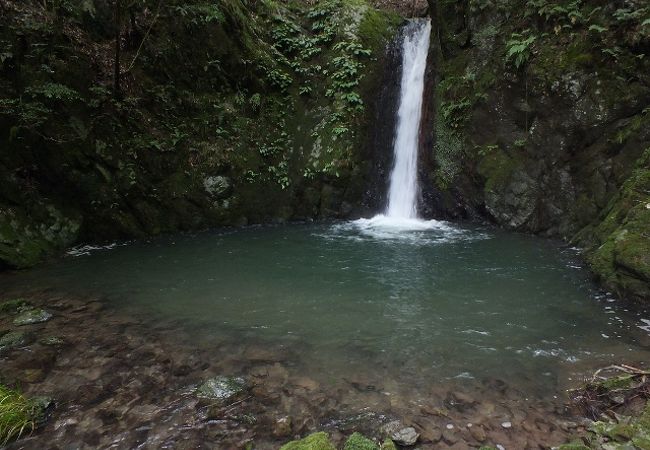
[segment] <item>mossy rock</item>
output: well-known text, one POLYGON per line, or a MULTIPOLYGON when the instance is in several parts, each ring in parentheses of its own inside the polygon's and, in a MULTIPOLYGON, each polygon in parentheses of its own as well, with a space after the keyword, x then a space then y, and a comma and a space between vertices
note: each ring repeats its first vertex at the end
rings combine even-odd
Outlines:
POLYGON ((6 301, 0 303, 0 313, 6 313, 13 314, 17 312, 22 308, 28 306, 28 302, 24 299, 18 298, 19 299, 14 299, 6 301))
POLYGON ((15 325, 21 326, 42 323, 48 321, 52 318, 52 314, 45 310, 41 309, 29 309, 20 313, 13 321, 15 325))
POLYGON ((19 331, 11 331, 4 334, 0 337, 0 353, 4 351, 16 348, 22 347, 28 344, 30 340, 30 335, 27 333, 19 331))
POLYGON ((282 446, 279 450, 336 450, 336 447, 331 442, 327 433, 323 432, 319 432, 310 435, 300 440, 292 441, 282 446))
POLYGON ((382 444, 381 446, 381 450, 397 450, 397 446, 396 445, 391 439, 387 438, 382 444))
POLYGON ((344 446, 344 450, 380 450, 379 446, 376 443, 357 432, 355 432, 348 438, 344 446))
POLYGON ((218 376, 207 380, 196 390, 196 394, 199 399, 221 403, 231 400, 243 393, 246 388, 246 383, 244 379, 240 377, 234 377, 218 376))

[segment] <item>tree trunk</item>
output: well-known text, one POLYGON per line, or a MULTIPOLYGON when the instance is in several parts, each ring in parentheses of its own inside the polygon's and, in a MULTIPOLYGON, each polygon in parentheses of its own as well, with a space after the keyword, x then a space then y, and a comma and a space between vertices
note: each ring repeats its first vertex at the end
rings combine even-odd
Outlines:
POLYGON ((121 55, 121 0, 115 0, 115 9, 114 13, 115 17, 115 49, 114 72, 114 94, 115 98, 121 98, 121 85, 120 81, 121 75, 120 61, 121 55))

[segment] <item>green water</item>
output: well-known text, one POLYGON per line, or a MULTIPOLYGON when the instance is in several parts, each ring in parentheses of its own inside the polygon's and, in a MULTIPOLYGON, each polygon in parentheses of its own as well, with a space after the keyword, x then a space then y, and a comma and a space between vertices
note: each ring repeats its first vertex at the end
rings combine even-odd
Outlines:
POLYGON ((543 390, 604 363, 647 359, 644 315, 628 313, 617 302, 597 290, 575 252, 552 241, 489 229, 462 228, 439 224, 417 231, 375 229, 347 223, 254 228, 178 236, 94 251, 87 255, 71 256, 30 271, 0 280, 6 286, 50 287, 100 296, 110 305, 151 321, 179 318, 179 327, 197 337, 197 342, 225 337, 299 348, 299 364, 318 378, 336 379, 355 373, 381 374, 416 385, 433 380, 478 380, 506 375, 532 383, 528 388, 543 390))

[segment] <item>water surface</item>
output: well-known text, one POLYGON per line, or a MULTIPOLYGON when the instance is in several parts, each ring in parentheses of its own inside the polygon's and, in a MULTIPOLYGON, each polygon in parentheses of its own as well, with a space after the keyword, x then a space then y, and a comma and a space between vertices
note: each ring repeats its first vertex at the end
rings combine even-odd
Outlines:
POLYGON ((297 365, 314 378, 329 383, 359 374, 395 380, 395 384, 411 390, 426 389, 433 383, 449 380, 468 382, 507 377, 516 387, 543 397, 554 395, 575 376, 580 376, 599 365, 622 360, 632 362, 647 360, 647 331, 642 330, 646 316, 629 313, 613 299, 597 290, 575 252, 549 240, 484 228, 459 227, 437 221, 408 231, 362 221, 351 223, 263 227, 169 237, 89 252, 80 251, 36 269, 2 279, 6 286, 52 287, 76 293, 99 295, 111 306, 153 322, 179 318, 178 326, 201 341, 228 339, 253 340, 270 345, 299 346, 297 365))

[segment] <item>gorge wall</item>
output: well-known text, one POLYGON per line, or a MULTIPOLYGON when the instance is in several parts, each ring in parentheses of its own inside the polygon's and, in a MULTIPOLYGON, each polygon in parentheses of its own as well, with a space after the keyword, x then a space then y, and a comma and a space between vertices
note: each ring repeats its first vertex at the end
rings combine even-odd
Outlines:
POLYGON ((348 215, 360 204, 372 169, 367 138, 383 76, 385 50, 403 19, 392 13, 379 11, 364 1, 325 0, 311 5, 298 1, 223 0, 219 1, 145 0, 124 4, 119 16, 121 91, 115 96, 114 87, 116 19, 114 1, 53 2, 0 0, 0 204, 0 263, 6 267, 27 267, 79 241, 94 242, 147 236, 171 231, 299 219, 326 218, 348 215))
POLYGON ((434 162, 429 168, 430 189, 438 190, 438 208, 449 218, 486 219, 507 228, 565 239, 586 250, 585 255, 600 280, 609 289, 621 295, 642 300, 650 299, 650 9, 644 1, 589 2, 472 0, 460 2, 444 0, 434 4, 437 29, 435 143, 431 153, 434 162))

